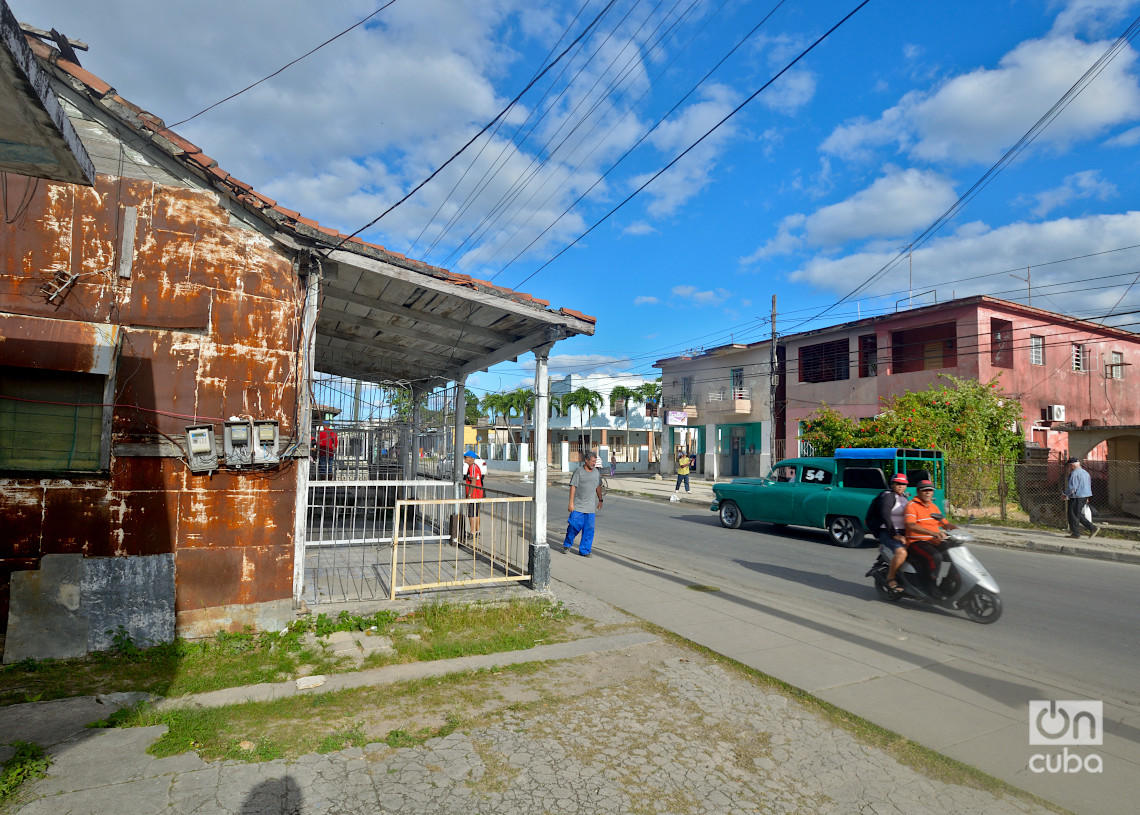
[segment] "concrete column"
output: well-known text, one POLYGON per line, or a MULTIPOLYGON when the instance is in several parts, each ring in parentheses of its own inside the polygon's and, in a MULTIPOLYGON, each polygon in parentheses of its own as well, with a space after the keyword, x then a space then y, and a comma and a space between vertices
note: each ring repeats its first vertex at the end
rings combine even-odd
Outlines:
POLYGON ((534 386, 535 400, 535 425, 534 516, 534 540, 531 546, 529 561, 532 589, 541 590, 548 586, 550 579, 550 551, 547 541, 547 526, 548 422, 549 399, 548 358, 552 343, 534 350, 536 361, 534 386))
POLYGON ((296 468, 296 484, 293 579, 293 599, 295 608, 301 606, 304 588, 305 541, 307 530, 309 468, 309 450, 311 446, 312 412, 310 383, 313 379, 316 330, 315 326, 318 314, 320 279, 319 266, 311 267, 305 278, 306 293, 300 336, 309 338, 304 346, 300 374, 302 385, 298 390, 298 426, 294 428, 294 434, 299 443, 298 451, 301 455, 293 460, 296 468))

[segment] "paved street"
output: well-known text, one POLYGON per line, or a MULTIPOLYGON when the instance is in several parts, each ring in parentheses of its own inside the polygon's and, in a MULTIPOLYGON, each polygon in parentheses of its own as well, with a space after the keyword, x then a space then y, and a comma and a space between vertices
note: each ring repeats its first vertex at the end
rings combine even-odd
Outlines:
MULTIPOLYGON (((721 530, 705 504, 657 504, 617 496, 606 502, 593 561, 555 557, 555 575, 649 620, 976 767, 1081 813, 1132 813, 1140 785, 1140 713, 1134 677, 1140 674, 1140 653, 1124 644, 1140 641, 1134 596, 1140 568, 1133 564, 979 546, 978 555, 997 578, 1006 601, 1006 615, 994 626, 980 626, 959 615, 907 604, 897 607, 877 601, 864 573, 874 557, 873 549, 848 550, 830 546, 821 531, 788 529, 774 535, 764 524, 737 530, 721 530), (1026 766, 1039 749, 1028 745, 1028 702, 1041 699, 1104 700, 1104 774, 1037 774, 1026 766), (693 592, 692 584, 713 585, 719 592, 693 592)), ((551 498, 552 537, 564 493, 554 488, 551 498)))
MULTIPOLYGON (((635 621, 562 582, 555 592, 574 612, 592 617, 610 632, 583 656, 583 642, 549 648, 564 649, 568 658, 546 662, 537 671, 501 680, 499 705, 481 712, 473 725, 417 747, 393 748, 382 742, 340 752, 257 764, 233 762, 205 763, 192 754, 155 760, 144 751, 163 729, 92 730, 74 726, 85 714, 75 710, 70 737, 55 746, 52 775, 34 786, 35 799, 18 811, 23 815, 195 813, 199 815, 372 815, 376 813, 581 813, 873 813, 980 815, 1037 815, 1047 808, 927 778, 779 694, 694 652, 639 633, 635 621)), ((583 561, 583 574, 606 561, 583 561)), ((39 709, 41 723, 53 709, 50 704, 39 709)))

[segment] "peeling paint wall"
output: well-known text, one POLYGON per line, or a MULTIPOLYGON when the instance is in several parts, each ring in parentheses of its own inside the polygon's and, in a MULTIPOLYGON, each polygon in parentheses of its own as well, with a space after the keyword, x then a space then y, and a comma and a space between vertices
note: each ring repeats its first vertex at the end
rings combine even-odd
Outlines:
POLYGON ((303 296, 289 256, 258 231, 235 224, 213 193, 104 174, 89 188, 8 175, 8 200, 29 202, 13 223, 0 223, 0 366, 79 371, 91 370, 95 348, 83 332, 92 324, 119 326, 111 422, 111 466, 107 472, 65 475, 0 473, 0 511, 7 533, 0 538, 0 627, 6 623, 11 572, 37 568, 43 555, 79 553, 88 558, 173 554, 176 579, 175 611, 179 620, 209 619, 206 609, 278 602, 292 597, 295 478, 292 459, 275 469, 255 472, 225 470, 193 475, 179 458, 162 457, 171 447, 165 437, 180 438, 188 424, 212 422, 221 433, 221 422, 234 414, 278 420, 282 441, 295 434, 300 306, 303 296), (50 301, 48 293, 67 279, 72 281, 50 301), (133 236, 122 234, 134 222, 133 236))

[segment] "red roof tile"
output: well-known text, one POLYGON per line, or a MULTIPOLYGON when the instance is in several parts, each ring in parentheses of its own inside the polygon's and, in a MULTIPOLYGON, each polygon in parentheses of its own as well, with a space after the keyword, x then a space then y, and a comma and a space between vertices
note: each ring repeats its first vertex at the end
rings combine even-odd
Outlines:
MULTIPOLYGON (((192 162, 226 184, 222 189, 253 209, 272 210, 288 219, 312 228, 336 240, 338 244, 349 243, 380 252, 410 268, 422 270, 461 287, 475 289, 480 287, 500 292, 519 301, 549 307, 549 301, 462 274, 430 265, 356 236, 349 237, 335 229, 322 226, 315 220, 301 216, 299 212, 282 207, 274 200, 257 192, 251 185, 232 177, 198 147, 165 126, 163 120, 142 109, 115 93, 110 85, 75 63, 61 57, 56 49, 34 37, 28 36, 27 41, 34 54, 49 65, 54 65, 88 87, 101 100, 111 96, 104 104, 113 102, 131 112, 138 121, 124 120, 127 125, 145 133, 139 124, 173 147, 177 156, 192 162)), ((560 313, 594 324, 596 318, 571 309, 561 308, 560 313)), ((107 106, 111 114, 118 115, 113 107, 107 106)), ((288 224, 278 223, 278 228, 289 228, 288 224)))
POLYGON ((581 312, 563 307, 558 310, 565 315, 574 317, 592 324, 596 324, 597 318, 593 316, 587 315, 581 312))
POLYGON ((155 133, 173 144, 184 153, 188 154, 201 153, 200 148, 196 145, 183 138, 173 131, 165 128, 155 131, 155 133))
POLYGON ((84 69, 80 66, 68 60, 60 58, 56 62, 57 66, 85 84, 94 91, 101 97, 105 96, 114 90, 110 85, 84 69))

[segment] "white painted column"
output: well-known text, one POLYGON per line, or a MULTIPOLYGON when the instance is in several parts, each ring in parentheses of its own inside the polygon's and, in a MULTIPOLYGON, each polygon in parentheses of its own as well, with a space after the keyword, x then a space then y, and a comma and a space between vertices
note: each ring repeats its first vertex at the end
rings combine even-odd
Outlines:
POLYGON ((535 398, 535 422, 534 519, 534 541, 531 548, 530 559, 531 585, 532 589, 544 589, 550 582, 550 551, 547 541, 547 529, 548 421, 549 399, 548 358, 552 343, 534 350, 536 360, 534 388, 535 398))
POLYGON ((297 415, 298 426, 294 428, 298 456, 293 459, 296 470, 296 485, 294 539, 293 595, 294 607, 301 607, 304 589, 305 544, 307 531, 308 499, 312 418, 312 406, 310 396, 310 386, 313 379, 316 330, 315 325, 318 313, 320 279, 319 266, 310 267, 305 279, 305 302, 299 336, 308 338, 302 349, 303 354, 300 375, 301 386, 297 393, 298 408, 297 415))

